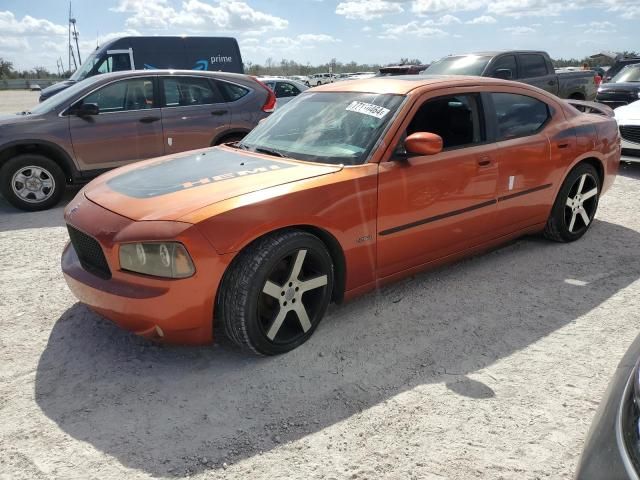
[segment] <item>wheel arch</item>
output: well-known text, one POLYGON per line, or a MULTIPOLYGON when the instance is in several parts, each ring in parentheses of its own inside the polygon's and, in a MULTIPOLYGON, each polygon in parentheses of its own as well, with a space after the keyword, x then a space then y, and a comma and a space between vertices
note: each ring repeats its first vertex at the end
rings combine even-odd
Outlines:
POLYGON ((6 161, 18 155, 27 154, 37 154, 45 156, 56 162, 62 169, 69 184, 79 175, 77 169, 70 155, 61 147, 51 142, 40 140, 21 140, 8 143, 0 146, 0 169, 6 161))
POLYGON ((601 188, 604 182, 605 174, 604 166, 602 161, 596 157, 588 157, 581 160, 571 167, 573 169, 578 165, 584 163, 590 164, 595 168, 599 178, 600 183, 601 188))
POLYGON ((343 249, 340 243, 335 236, 325 229, 314 225, 304 224, 297 224, 278 228, 265 232, 258 236, 243 244, 241 248, 237 251, 223 274, 215 299, 215 305, 218 305, 221 287, 225 280, 227 273, 232 269, 240 254, 256 242, 266 236, 290 230, 297 230, 309 233, 315 236, 324 244, 332 259, 334 266, 334 288, 332 294, 332 300, 336 303, 341 303, 344 297, 346 281, 346 261, 343 249))
POLYGON ((239 136, 248 134, 251 130, 240 128, 236 128, 227 130, 215 136, 212 140, 210 146, 215 146, 225 142, 225 140, 239 136))

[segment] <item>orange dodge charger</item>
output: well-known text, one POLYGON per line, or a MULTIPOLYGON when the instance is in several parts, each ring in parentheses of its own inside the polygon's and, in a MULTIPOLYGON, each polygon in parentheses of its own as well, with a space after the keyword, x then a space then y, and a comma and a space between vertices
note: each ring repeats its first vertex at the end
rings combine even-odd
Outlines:
POLYGON ((567 242, 579 239, 592 224, 600 196, 614 181, 621 153, 617 125, 608 112, 582 113, 568 103, 535 87, 490 78, 410 76, 341 82, 308 90, 264 121, 241 142, 144 161, 106 173, 86 186, 64 210, 70 238, 61 258, 67 284, 80 301, 127 330, 160 341, 184 344, 201 344, 213 341, 213 322, 221 322, 228 337, 247 350, 266 355, 287 352, 309 339, 332 301, 339 302, 421 270, 499 245, 521 235, 543 232, 551 240, 567 242))

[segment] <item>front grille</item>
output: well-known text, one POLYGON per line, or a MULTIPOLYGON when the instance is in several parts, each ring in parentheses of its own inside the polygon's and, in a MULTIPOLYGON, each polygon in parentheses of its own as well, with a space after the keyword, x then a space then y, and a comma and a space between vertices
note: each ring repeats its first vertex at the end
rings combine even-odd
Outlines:
POLYGON ((628 105, 628 101, 620 101, 604 100, 598 99, 597 101, 606 105, 613 109, 618 108, 618 107, 628 105))
POLYGON ((640 150, 623 148, 620 154, 624 157, 629 157, 640 158, 640 150))
POLYGON ((631 142, 640 143, 640 126, 632 125, 620 125, 620 133, 622 138, 631 142))
POLYGON ((67 225, 69 236, 72 244, 77 254, 82 267, 89 272, 103 279, 111 279, 111 273, 102 249, 100 245, 95 239, 71 226, 67 225))

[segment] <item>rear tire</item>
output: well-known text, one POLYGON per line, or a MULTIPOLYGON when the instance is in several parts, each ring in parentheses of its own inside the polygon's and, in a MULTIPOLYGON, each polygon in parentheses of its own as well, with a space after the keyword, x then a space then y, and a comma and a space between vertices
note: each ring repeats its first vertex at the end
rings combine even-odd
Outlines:
POLYGON ((577 240, 583 236, 591 225, 597 210, 601 188, 599 176, 595 168, 587 163, 580 163, 568 175, 561 187, 544 230, 545 237, 551 240, 559 242, 569 242, 577 240))
POLYGON ((333 287, 334 270, 332 260, 325 246, 317 237, 299 230, 288 230, 268 235, 258 240, 244 250, 234 261, 224 278, 220 290, 218 306, 219 310, 218 319, 222 321, 226 336, 243 349, 260 355, 274 355, 288 352, 308 340, 323 317, 330 301, 333 287))
POLYGON ((66 185, 65 174, 58 164, 49 158, 38 154, 22 154, 8 160, 0 170, 0 192, 7 201, 17 208, 27 211, 36 211, 49 209, 59 203, 64 193, 66 185))

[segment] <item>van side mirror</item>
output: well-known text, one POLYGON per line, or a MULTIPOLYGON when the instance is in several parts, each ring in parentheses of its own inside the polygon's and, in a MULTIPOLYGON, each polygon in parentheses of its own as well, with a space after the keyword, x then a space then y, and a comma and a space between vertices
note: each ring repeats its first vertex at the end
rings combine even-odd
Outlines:
POLYGON ((93 103, 83 103, 78 105, 74 108, 74 112, 77 116, 81 117, 97 115, 99 114, 99 108, 97 104, 93 103))
POLYGON ((439 153, 443 150, 443 139, 439 135, 428 132, 417 132, 410 135, 406 138, 404 143, 405 149, 408 154, 419 155, 433 155, 439 153))
POLYGON ((513 73, 511 69, 507 69, 506 68, 502 69, 499 69, 495 70, 493 76, 500 79, 511 80, 513 77, 513 73))

